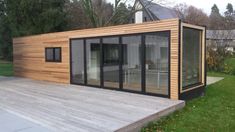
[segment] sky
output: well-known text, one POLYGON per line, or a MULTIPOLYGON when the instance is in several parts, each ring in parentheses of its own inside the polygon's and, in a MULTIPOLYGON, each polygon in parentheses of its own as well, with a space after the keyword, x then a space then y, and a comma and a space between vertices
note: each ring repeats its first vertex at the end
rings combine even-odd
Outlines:
MULTIPOLYGON (((226 10, 226 7, 228 3, 229 3, 233 4, 234 10, 235 8, 235 0, 167 0, 168 2, 167 1, 167 6, 171 6, 172 7, 177 4, 180 3, 186 3, 188 5, 192 5, 203 10, 203 11, 209 15, 211 11, 211 6, 212 8, 213 4, 217 4, 217 5, 220 10, 221 15, 222 13, 223 15, 226 10)), ((114 3, 115 0, 106 0, 113 3, 114 3)), ((155 2, 160 1, 158 0, 154 0, 155 2)), ((133 0, 127 0, 130 1, 135 1, 133 0)))

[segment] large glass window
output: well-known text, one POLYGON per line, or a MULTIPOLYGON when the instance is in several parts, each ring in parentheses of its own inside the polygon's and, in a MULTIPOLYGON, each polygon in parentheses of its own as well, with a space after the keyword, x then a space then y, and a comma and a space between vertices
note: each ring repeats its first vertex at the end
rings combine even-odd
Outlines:
POLYGON ((129 90, 133 91, 151 93, 151 94, 168 95, 169 93, 169 88, 168 84, 169 76, 169 48, 170 32, 157 32, 155 33, 149 33, 129 35, 122 36, 108 37, 86 38, 88 39, 71 40, 71 63, 72 67, 71 71, 72 83, 78 84, 82 84, 94 86, 118 89, 129 90))
POLYGON ((101 59, 100 55, 101 51, 100 47, 101 43, 100 45, 100 39, 86 39, 86 56, 87 72, 87 84, 91 85, 95 85, 100 86, 100 59, 101 59))
POLYGON ((122 37, 123 49, 123 70, 122 74, 123 82, 123 89, 125 89, 137 91, 141 91, 141 49, 140 51, 141 45, 141 37, 140 35, 138 36, 132 36, 122 37))
POLYGON ((119 37, 105 37, 107 38, 103 38, 103 74, 104 86, 107 87, 115 88, 119 88, 119 72, 120 56, 119 54, 120 52, 119 37))
POLYGON ((145 67, 146 71, 146 92, 159 94, 168 95, 168 81, 169 77, 168 68, 169 70, 168 64, 169 64, 168 60, 169 52, 168 54, 169 44, 169 37, 170 37, 168 32, 164 32, 160 33, 154 33, 145 35, 146 53, 145 67))
POLYGON ((183 62, 182 73, 182 78, 183 90, 184 90, 188 89, 190 85, 195 85, 199 83, 201 83, 201 67, 202 69, 201 62, 201 31, 199 30, 183 27, 183 59, 182 64, 183 62))
POLYGON ((72 67, 72 81, 73 83, 84 84, 84 41, 82 40, 72 40, 71 43, 71 59, 72 63, 71 61, 72 67))

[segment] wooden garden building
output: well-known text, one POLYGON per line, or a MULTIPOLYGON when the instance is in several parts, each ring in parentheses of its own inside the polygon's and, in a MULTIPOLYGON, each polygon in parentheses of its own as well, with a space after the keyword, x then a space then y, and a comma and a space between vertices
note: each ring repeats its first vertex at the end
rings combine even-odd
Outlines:
POLYGON ((52 33, 30 36, 21 37, 13 39, 14 70, 15 76, 18 76, 39 80, 78 85, 110 89, 149 95, 165 97, 176 100, 181 99, 188 99, 193 98, 202 94, 206 85, 205 58, 205 32, 206 28, 201 26, 193 25, 182 22, 178 19, 167 19, 158 21, 139 23, 141 24, 131 24, 80 30, 52 33))

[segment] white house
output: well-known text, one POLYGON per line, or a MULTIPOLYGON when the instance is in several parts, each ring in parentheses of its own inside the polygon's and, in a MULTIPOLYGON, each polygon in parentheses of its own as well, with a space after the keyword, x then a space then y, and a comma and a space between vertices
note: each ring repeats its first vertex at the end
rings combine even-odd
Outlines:
POLYGON ((227 46, 227 50, 233 52, 235 52, 235 29, 233 30, 207 30, 206 37, 207 41, 207 45, 215 45, 216 47, 223 46, 227 46))
POLYGON ((148 21, 162 20, 165 19, 178 18, 177 14, 176 13, 173 9, 166 7, 162 6, 159 4, 152 2, 148 0, 136 0, 134 5, 133 8, 136 12, 134 16, 132 17, 131 22, 132 23, 140 23, 148 21))

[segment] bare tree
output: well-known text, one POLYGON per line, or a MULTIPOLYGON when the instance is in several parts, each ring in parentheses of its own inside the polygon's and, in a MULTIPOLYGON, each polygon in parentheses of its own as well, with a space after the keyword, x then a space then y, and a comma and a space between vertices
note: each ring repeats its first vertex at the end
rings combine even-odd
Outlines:
POLYGON ((186 15, 185 19, 188 23, 200 25, 208 25, 209 19, 209 18, 206 13, 205 13, 200 9, 197 8, 193 6, 189 6, 187 10, 187 17, 186 15))
POLYGON ((187 14, 188 5, 184 3, 179 3, 181 4, 178 4, 173 8, 178 16, 180 18, 184 20, 185 20, 185 18, 187 14))
POLYGON ((83 9, 81 1, 76 0, 70 1, 72 0, 67 0, 65 5, 65 9, 67 13, 68 27, 70 30, 73 29, 80 29, 92 27, 92 26, 89 19, 88 18, 83 9))
POLYGON ((115 25, 128 23, 131 16, 133 14, 130 6, 130 4, 128 8, 127 5, 135 1, 133 0, 115 0, 114 6, 110 3, 106 2, 106 0, 66 0, 66 4, 65 9, 68 15, 69 30, 70 29, 78 29, 83 28, 98 27, 111 25, 115 25))
MULTIPOLYGON (((132 4, 137 0, 115 0, 115 2, 113 6, 113 8, 111 11, 111 4, 109 4, 105 1, 107 0, 81 0, 84 10, 85 13, 90 20, 91 24, 92 22, 93 27, 98 27, 112 25, 122 24, 127 23, 133 14, 139 10, 133 10, 129 7, 126 7, 127 3, 132 3, 132 4), (108 8, 104 6, 109 5, 109 8, 108 8)), ((162 5, 167 3, 167 0, 149 0, 149 3, 153 2, 157 3, 162 4, 162 5)))
POLYGON ((189 6, 183 3, 176 5, 174 8, 179 18, 180 18, 184 21, 189 23, 199 25, 203 25, 208 26, 209 20, 209 18, 206 13, 204 13, 202 9, 199 9, 193 6, 189 6))
POLYGON ((82 3, 84 11, 88 18, 89 18, 91 23, 92 23, 93 27, 98 27, 110 25, 110 24, 114 18, 119 12, 118 8, 121 2, 121 0, 115 0, 115 4, 113 9, 113 6, 111 4, 106 2, 106 0, 82 0, 82 3))

